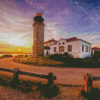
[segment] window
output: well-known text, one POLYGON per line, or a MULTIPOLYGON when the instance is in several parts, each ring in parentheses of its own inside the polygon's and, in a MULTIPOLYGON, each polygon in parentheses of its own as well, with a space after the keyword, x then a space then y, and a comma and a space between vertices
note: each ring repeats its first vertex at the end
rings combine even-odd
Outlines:
POLYGON ((56 47, 54 47, 54 52, 56 52, 56 47))
POLYGON ((64 46, 60 46, 59 48, 59 52, 64 52, 64 46))
POLYGON ((85 52, 88 52, 88 46, 85 46, 85 52))
POLYGON ((72 50, 72 45, 68 45, 68 52, 71 52, 72 50))
POLYGON ((51 42, 51 44, 54 44, 54 42, 51 42))
POLYGON ((89 48, 89 53, 90 51, 90 46, 89 48))
POLYGON ((82 45, 82 52, 84 52, 84 45, 82 45))
POLYGON ((59 44, 60 46, 60 43, 59 44))
POLYGON ((66 43, 63 42, 62 44, 64 45, 66 43))
POLYGON ((46 55, 48 55, 48 49, 46 52, 46 55))

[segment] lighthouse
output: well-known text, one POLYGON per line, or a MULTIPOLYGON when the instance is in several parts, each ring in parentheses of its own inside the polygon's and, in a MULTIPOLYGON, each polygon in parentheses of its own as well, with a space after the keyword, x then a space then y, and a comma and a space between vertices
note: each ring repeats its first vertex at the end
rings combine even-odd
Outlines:
POLYGON ((34 20, 32 27, 33 25, 33 57, 43 57, 44 55, 44 28, 45 24, 44 23, 44 19, 42 18, 42 14, 38 13, 37 13, 33 20, 34 20))

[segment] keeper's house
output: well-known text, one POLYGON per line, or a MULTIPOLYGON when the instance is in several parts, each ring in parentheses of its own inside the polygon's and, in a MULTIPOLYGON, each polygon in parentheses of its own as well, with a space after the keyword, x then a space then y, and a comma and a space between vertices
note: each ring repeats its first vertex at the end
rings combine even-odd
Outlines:
POLYGON ((50 54, 52 54, 59 53, 57 54, 67 52, 73 56, 75 58, 80 58, 91 57, 91 43, 88 42, 81 39, 75 38, 77 37, 71 37, 73 38, 66 39, 62 38, 58 40, 59 41, 52 43, 54 44, 50 44, 50 54))

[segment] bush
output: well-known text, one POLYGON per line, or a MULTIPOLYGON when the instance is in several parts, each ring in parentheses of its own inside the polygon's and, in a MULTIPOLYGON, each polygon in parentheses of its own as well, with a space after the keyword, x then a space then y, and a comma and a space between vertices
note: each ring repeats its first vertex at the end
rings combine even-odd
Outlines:
POLYGON ((11 55, 2 55, 0 58, 12 57, 14 56, 11 55))
POLYGON ((58 61, 61 61, 67 63, 65 62, 69 59, 72 59, 72 56, 66 52, 67 53, 61 54, 54 54, 49 56, 49 60, 50 59, 58 61))
POLYGON ((100 68, 100 51, 96 51, 92 57, 92 61, 94 65, 100 68))
POLYGON ((55 66, 60 67, 74 67, 89 68, 100 68, 100 52, 96 52, 95 55, 94 55, 90 58, 74 58, 69 54, 67 52, 63 54, 55 54, 48 56, 50 57, 37 58, 29 57, 25 57, 19 56, 21 57, 16 57, 15 56, 14 61, 19 62, 25 64, 30 64, 38 66, 50 66, 57 67, 55 66))
POLYGON ((100 51, 96 51, 92 57, 93 61, 95 62, 99 61, 97 60, 100 59, 100 51))
POLYGON ((100 100, 100 92, 99 88, 92 88, 92 90, 88 93, 86 93, 83 89, 81 92, 82 96, 83 96, 89 100, 100 100))
POLYGON ((44 93, 44 96, 49 98, 53 98, 52 97, 57 95, 59 90, 59 87, 57 85, 53 84, 49 86, 47 84, 47 87, 44 93))

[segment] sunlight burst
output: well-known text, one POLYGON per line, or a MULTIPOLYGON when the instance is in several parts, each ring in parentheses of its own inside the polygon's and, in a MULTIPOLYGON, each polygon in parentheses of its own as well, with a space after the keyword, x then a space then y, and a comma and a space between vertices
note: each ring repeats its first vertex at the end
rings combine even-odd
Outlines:
POLYGON ((21 49, 18 49, 18 51, 21 51, 21 49))
POLYGON ((25 46, 26 43, 28 43, 23 37, 23 39, 19 36, 14 36, 10 37, 4 41, 7 43, 12 44, 19 46, 25 46))

